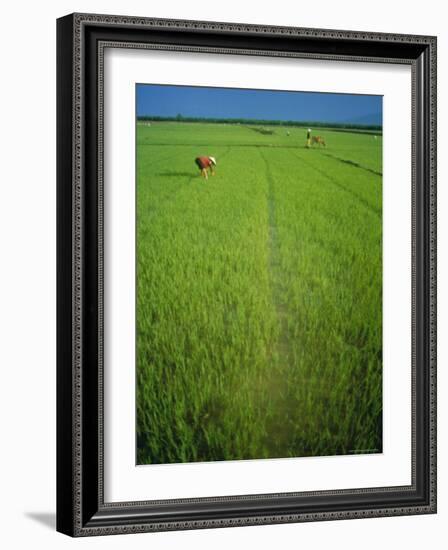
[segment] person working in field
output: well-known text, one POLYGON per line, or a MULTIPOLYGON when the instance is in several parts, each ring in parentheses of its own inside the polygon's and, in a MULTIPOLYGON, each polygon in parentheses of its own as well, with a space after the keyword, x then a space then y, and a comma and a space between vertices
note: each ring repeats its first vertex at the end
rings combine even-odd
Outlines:
POLYGON ((311 130, 309 127, 307 131, 306 146, 309 148, 311 145, 311 130))
POLYGON ((208 171, 210 168, 211 175, 215 175, 215 167, 217 163, 215 158, 211 156, 208 157, 202 156, 195 158, 195 164, 199 167, 202 176, 206 179, 208 179, 208 171))

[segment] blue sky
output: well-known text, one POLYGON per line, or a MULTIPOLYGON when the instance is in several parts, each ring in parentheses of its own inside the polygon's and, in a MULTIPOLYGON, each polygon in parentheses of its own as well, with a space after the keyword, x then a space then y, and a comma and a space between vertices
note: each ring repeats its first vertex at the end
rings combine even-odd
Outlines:
POLYGON ((241 89, 137 84, 137 116, 175 116, 179 114, 190 117, 244 118, 346 123, 382 124, 382 96, 323 93, 256 90, 241 90, 241 89))

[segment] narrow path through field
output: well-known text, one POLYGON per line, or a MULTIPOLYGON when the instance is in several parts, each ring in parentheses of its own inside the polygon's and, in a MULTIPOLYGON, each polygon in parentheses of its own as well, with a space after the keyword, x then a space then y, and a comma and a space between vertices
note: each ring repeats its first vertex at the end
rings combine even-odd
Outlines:
POLYGON ((293 153, 302 162, 317 172, 333 185, 337 187, 343 191, 349 194, 357 200, 364 206, 371 211, 380 216, 382 215, 381 209, 376 207, 371 204, 363 197, 348 187, 344 185, 339 181, 335 178, 329 175, 326 171, 322 170, 319 166, 308 159, 305 159, 304 156, 293 153))
POLYGON ((288 334, 288 310, 284 302, 278 232, 275 197, 274 192, 275 180, 268 160, 264 151, 260 147, 259 152, 265 164, 266 179, 268 186, 267 202, 268 216, 268 243, 269 247, 268 268, 272 298, 278 320, 279 331, 277 339, 273 346, 271 353, 273 367, 271 371, 270 387, 273 416, 270 423, 267 427, 268 443, 274 456, 286 456, 289 437, 289 431, 287 423, 287 408, 286 397, 287 393, 286 370, 291 367, 292 357, 292 351, 288 334))
POLYGON ((322 154, 328 157, 336 160, 342 163, 344 163, 366 171, 373 174, 380 176, 382 176, 382 172, 373 169, 365 166, 349 159, 345 159, 335 155, 322 151, 322 154))

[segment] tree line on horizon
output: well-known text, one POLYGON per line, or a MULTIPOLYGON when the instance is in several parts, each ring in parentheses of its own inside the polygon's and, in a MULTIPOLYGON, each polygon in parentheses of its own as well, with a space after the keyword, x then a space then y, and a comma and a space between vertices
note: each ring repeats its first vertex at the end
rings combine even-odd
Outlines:
POLYGON ((225 118, 203 117, 198 117, 184 116, 179 114, 176 116, 161 116, 141 115, 136 117, 138 122, 162 122, 217 123, 252 125, 277 126, 300 127, 328 128, 344 130, 358 130, 382 132, 382 125, 368 124, 344 123, 340 123, 321 121, 305 121, 283 120, 258 119, 240 118, 225 118))

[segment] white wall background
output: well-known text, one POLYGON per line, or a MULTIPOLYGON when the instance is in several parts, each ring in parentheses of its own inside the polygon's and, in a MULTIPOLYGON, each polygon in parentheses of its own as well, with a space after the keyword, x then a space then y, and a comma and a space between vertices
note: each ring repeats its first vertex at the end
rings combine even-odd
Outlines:
POLYGON ((165 549, 308 547, 314 548, 375 549, 399 546, 409 549, 442 547, 448 519, 448 400, 444 396, 448 390, 447 360, 448 230, 448 162, 445 153, 448 141, 445 125, 448 121, 448 72, 447 68, 448 40, 444 2, 435 0, 425 2, 378 0, 364 4, 358 0, 322 0, 295 2, 285 0, 249 2, 230 0, 215 3, 208 0, 166 0, 157 4, 139 0, 61 0, 55 4, 38 2, 10 2, 2 8, 0 110, 1 160, 0 165, 0 363, 2 375, 0 390, 0 499, 2 530, 1 541, 3 548, 66 548, 70 547, 111 548, 119 547, 165 549), (439 35, 439 375, 439 513, 435 516, 407 517, 153 534, 74 540, 55 532, 55 175, 55 18, 75 11, 192 19, 439 35))

